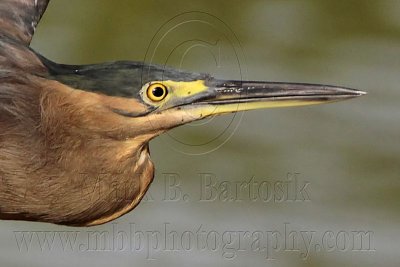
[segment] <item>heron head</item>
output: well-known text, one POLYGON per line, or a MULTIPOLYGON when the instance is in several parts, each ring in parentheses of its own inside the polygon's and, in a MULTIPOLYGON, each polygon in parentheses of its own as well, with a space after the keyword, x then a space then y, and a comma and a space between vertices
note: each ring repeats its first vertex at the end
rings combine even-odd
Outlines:
POLYGON ((127 61, 84 66, 59 65, 45 60, 45 64, 48 68, 50 77, 77 90, 82 90, 102 95, 106 99, 112 99, 116 101, 103 101, 109 111, 119 116, 130 128, 133 136, 140 134, 147 134, 154 136, 173 128, 184 124, 211 116, 248 110, 279 107, 300 106, 332 102, 356 97, 365 94, 361 91, 337 86, 313 84, 233 80, 220 80, 209 75, 189 72, 173 69, 168 67, 127 61))

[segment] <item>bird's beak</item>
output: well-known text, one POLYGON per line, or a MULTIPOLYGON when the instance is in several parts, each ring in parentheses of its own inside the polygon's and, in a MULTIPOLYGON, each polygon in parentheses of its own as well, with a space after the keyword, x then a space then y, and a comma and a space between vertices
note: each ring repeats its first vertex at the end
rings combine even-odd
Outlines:
POLYGON ((184 84, 180 89, 180 95, 184 95, 189 92, 195 92, 180 103, 186 111, 202 117, 227 113, 265 108, 298 106, 309 105, 344 100, 367 94, 362 91, 336 86, 312 84, 296 83, 266 82, 246 81, 210 80, 195 83, 195 89, 193 85, 186 87, 184 84))

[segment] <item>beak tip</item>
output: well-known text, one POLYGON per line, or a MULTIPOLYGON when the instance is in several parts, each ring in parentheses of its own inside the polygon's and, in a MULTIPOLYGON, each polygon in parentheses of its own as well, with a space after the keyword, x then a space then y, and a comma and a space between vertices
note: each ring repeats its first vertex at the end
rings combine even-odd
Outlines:
POLYGON ((336 92, 340 95, 341 94, 346 97, 346 96, 350 98, 358 97, 363 96, 367 94, 367 92, 361 90, 348 88, 344 87, 338 87, 338 91, 336 92))
POLYGON ((355 94, 356 97, 367 95, 368 93, 364 91, 359 90, 355 90, 354 94, 355 94))

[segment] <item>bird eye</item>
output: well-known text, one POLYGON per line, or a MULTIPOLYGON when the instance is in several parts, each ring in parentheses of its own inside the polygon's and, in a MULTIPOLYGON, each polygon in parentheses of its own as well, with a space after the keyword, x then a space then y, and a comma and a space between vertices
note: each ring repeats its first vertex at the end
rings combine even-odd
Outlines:
POLYGON ((158 102, 163 100, 167 95, 167 89, 165 85, 159 83, 155 83, 150 85, 147 90, 147 95, 149 99, 155 102, 158 102))

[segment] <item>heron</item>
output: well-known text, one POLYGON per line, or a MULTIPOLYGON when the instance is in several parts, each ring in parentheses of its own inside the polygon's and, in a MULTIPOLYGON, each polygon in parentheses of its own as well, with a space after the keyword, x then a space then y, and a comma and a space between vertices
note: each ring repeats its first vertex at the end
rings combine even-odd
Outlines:
POLYGON ((100 64, 78 65, 58 64, 44 57, 29 46, 36 28, 49 3, 49 0, 1 0, 0 5, 0 219, 44 222, 72 226, 91 226, 106 223, 127 213, 138 205, 153 181, 154 167, 149 154, 149 141, 173 128, 195 121, 217 115, 264 108, 311 105, 348 99, 364 95, 363 91, 338 86, 314 84, 256 81, 222 80, 207 74, 195 73, 163 66, 130 61, 119 61, 100 64), (100 188, 101 194, 93 196, 94 188, 100 188))

